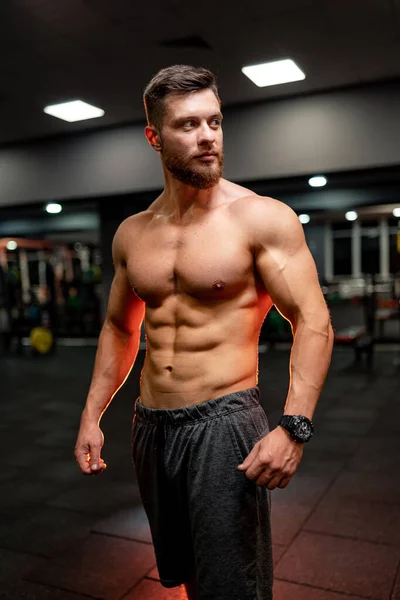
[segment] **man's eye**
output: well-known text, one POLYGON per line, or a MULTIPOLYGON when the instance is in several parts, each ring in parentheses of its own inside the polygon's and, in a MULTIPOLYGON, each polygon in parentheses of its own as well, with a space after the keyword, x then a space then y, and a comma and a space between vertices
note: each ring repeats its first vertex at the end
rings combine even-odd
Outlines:
POLYGON ((195 122, 194 124, 194 121, 188 121, 184 123, 184 127, 190 127, 194 126, 195 122))
POLYGON ((222 122, 218 119, 215 119, 212 121, 213 125, 218 127, 221 123, 222 122))

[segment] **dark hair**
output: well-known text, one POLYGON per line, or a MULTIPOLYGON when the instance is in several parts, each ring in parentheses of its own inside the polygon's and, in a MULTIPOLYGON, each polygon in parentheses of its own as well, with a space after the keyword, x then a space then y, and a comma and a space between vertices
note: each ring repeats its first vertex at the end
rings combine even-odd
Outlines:
POLYGON ((153 124, 160 130, 165 109, 164 100, 167 95, 172 94, 186 94, 204 89, 211 89, 220 103, 221 103, 216 82, 216 78, 212 72, 204 68, 185 65, 174 65, 161 70, 153 77, 144 90, 143 100, 148 124, 153 124))

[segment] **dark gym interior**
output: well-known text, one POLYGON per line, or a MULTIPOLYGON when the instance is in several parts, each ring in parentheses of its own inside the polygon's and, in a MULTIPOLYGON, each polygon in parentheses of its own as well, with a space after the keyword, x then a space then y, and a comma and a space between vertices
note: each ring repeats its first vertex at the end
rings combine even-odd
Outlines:
MULTIPOLYGON (((119 225, 126 217, 146 209, 163 190, 163 177, 159 161, 144 137, 143 87, 159 69, 176 63, 203 66, 216 73, 222 100, 226 179, 288 204, 299 216, 331 317, 335 338, 332 364, 312 422, 317 430, 289 487, 272 491, 272 526, 274 561, 274 600, 400 600, 400 196, 400 0, 283 0, 278 3, 246 3, 236 6, 223 0, 190 6, 182 0, 149 6, 121 0, 75 0, 58 4, 47 0, 8 0, 0 5, 0 43, 2 47, 2 81, 0 85, 0 544, 0 600, 181 600, 181 590, 161 587, 147 519, 142 505, 131 457, 132 406, 139 394, 139 378, 146 350, 144 325, 138 357, 129 378, 101 419, 107 470, 97 478, 83 478, 74 459, 74 448, 114 271, 110 244, 119 225), (305 80, 259 88, 241 73, 242 66, 292 58, 306 74, 305 80), (103 117, 69 123, 44 113, 43 107, 79 98, 104 110, 103 117), (313 176, 326 179, 317 188, 312 185, 313 176)), ((262 404, 272 428, 277 426, 288 390, 291 324, 273 307, 261 327, 259 342, 259 383, 262 404)))

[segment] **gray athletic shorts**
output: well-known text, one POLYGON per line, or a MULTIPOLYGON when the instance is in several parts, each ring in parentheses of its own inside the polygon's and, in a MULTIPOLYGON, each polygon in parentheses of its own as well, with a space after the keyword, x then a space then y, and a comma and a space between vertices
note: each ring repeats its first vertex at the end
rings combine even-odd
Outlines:
POLYGON ((259 402, 259 387, 254 387, 184 408, 170 409, 157 409, 146 407, 136 399, 132 430, 132 453, 142 502, 149 521, 161 584, 167 588, 178 586, 196 576, 199 600, 272 600, 273 570, 270 520, 271 502, 271 491, 248 479, 244 473, 237 470, 258 440, 269 433, 268 419, 259 402))

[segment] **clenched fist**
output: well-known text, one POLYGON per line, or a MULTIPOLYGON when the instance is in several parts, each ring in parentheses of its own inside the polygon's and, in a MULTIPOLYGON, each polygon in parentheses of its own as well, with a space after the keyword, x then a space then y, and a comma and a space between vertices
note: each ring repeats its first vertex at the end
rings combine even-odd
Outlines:
POLYGON ((82 417, 74 452, 76 460, 83 474, 88 475, 97 475, 106 469, 107 465, 100 456, 101 449, 104 443, 104 436, 97 422, 90 421, 82 417))

